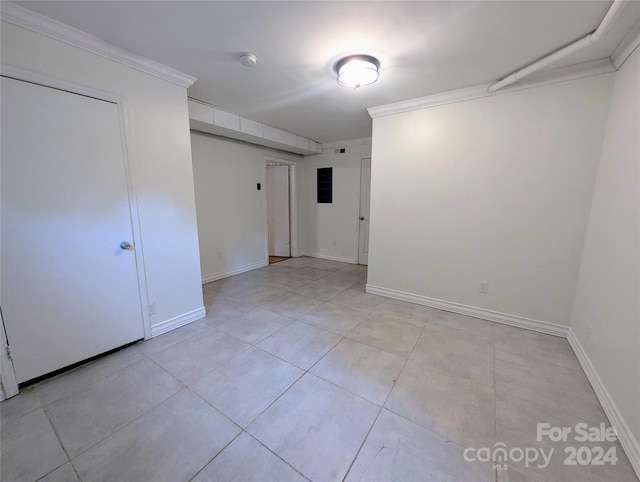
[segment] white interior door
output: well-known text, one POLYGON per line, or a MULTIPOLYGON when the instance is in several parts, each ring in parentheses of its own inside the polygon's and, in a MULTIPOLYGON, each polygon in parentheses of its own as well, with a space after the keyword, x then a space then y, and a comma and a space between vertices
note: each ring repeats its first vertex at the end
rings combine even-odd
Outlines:
POLYGON ((120 249, 121 242, 134 244, 124 149, 118 105, 100 100, 12 79, 2 78, 1 133, 2 172, 1 177, 1 301, 4 320, 18 382, 26 381, 142 338, 144 331, 135 250, 120 249))
POLYGON ((370 197, 371 175, 371 159, 362 159, 361 164, 360 206, 359 237, 358 263, 364 265, 368 265, 369 236, 370 214, 370 197))
POLYGON ((289 167, 285 165, 283 166, 266 166, 266 173, 267 206, 268 226, 268 252, 269 256, 276 256, 289 257, 291 254, 290 231, 290 221, 289 180, 289 167))

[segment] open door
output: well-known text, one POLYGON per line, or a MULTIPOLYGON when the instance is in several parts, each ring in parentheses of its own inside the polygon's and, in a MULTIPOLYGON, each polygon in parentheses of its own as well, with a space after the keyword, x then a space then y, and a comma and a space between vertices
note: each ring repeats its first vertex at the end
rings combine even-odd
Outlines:
POLYGON ((290 201, 289 170, 289 166, 283 165, 268 165, 266 168, 266 184, 268 231, 268 255, 279 257, 291 257, 291 252, 290 201))

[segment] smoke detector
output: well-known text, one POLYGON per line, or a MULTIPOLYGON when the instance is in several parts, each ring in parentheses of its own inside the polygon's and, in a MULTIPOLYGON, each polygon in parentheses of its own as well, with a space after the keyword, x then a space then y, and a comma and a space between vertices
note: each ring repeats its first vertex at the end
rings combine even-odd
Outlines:
POLYGON ((239 55, 239 59, 241 64, 247 67, 252 67, 256 65, 257 61, 257 57, 254 53, 244 52, 239 55))

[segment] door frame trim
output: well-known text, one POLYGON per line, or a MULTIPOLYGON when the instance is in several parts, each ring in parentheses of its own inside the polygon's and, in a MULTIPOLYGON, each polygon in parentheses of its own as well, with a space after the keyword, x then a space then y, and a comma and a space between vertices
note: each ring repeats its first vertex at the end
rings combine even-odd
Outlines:
POLYGON ((266 171, 268 162, 273 162, 288 166, 289 182, 289 205, 290 221, 289 225, 290 233, 290 251, 291 257, 296 257, 300 256, 298 249, 298 230, 297 207, 297 194, 296 171, 296 162, 270 156, 265 156, 264 168, 265 204, 265 225, 267 228, 265 234, 265 258, 268 264, 269 257, 268 240, 268 213, 266 199, 266 171))
POLYGON ((360 159, 360 166, 359 187, 358 191, 359 193, 358 197, 359 203, 358 215, 357 226, 358 237, 357 244, 357 250, 356 263, 360 265, 361 257, 361 252, 360 248, 361 242, 361 220, 359 219, 362 214, 362 179, 363 165, 363 161, 368 160, 371 162, 371 156, 367 156, 360 159))
POLYGON ((151 321, 149 311, 149 307, 144 256, 137 197, 133 173, 132 155, 129 137, 130 130, 125 100, 120 96, 63 80, 3 64, 0 67, 0 76, 47 87, 108 102, 117 105, 120 124, 120 132, 123 151, 125 174, 126 179, 133 240, 136 270, 137 274, 141 315, 145 339, 151 338, 151 321))
POLYGON ((0 401, 10 398, 18 394, 19 390, 9 349, 2 314, 0 309, 0 401))

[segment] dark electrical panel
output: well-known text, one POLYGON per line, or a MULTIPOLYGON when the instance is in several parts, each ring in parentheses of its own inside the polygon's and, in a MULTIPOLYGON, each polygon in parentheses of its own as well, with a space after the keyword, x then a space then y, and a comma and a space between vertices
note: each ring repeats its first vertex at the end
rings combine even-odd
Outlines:
POLYGON ((317 203, 332 203, 332 168, 318 168, 317 171, 317 203))

